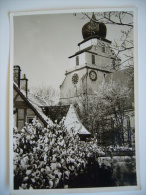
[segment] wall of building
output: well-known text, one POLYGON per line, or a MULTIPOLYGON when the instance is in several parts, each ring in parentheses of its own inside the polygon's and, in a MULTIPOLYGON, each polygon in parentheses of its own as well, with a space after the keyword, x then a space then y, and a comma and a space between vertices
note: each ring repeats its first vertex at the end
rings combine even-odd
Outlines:
POLYGON ((88 47, 92 45, 92 40, 94 40, 95 44, 97 44, 97 39, 91 39, 90 40, 85 42, 80 45, 79 50, 81 50, 88 47))
POLYGON ((14 94, 13 92, 14 100, 13 108, 14 112, 14 118, 13 116, 14 121, 13 123, 19 130, 23 128, 25 124, 25 122, 28 122, 28 117, 35 118, 40 122, 43 127, 44 127, 44 124, 38 117, 35 113, 23 99, 17 92, 14 88, 14 94))
POLYGON ((75 56, 69 59, 69 69, 75 68, 76 66, 80 66, 85 65, 85 53, 82 53, 78 55, 79 57, 79 65, 76 65, 76 57, 78 56, 75 56))
POLYGON ((73 97, 79 95, 80 91, 79 93, 79 90, 82 84, 82 79, 81 81, 82 76, 86 74, 86 69, 84 68, 82 69, 73 71, 73 72, 67 74, 64 81, 60 87, 60 96, 61 100, 63 98, 68 98, 73 97), (75 85, 72 81, 72 78, 74 74, 78 74, 78 78, 80 79, 78 81, 75 85))
POLYGON ((92 65, 95 66, 100 69, 109 70, 111 70, 119 64, 119 62, 114 51, 112 51, 110 47, 110 43, 96 39, 92 39, 94 40, 90 40, 80 45, 81 50, 86 48, 92 44, 92 48, 89 50, 85 51, 85 52, 78 55, 79 59, 79 65, 76 65, 76 57, 78 56, 75 56, 69 59, 69 69, 66 71, 70 71, 78 66, 92 65), (95 64, 93 65, 92 62, 92 55, 95 55, 95 64), (104 52, 103 50, 103 46, 105 50, 104 52), (86 47, 81 47, 84 45, 86 47), (90 53, 91 52, 93 53, 90 53))
POLYGON ((63 83, 60 87, 60 100, 61 102, 66 104, 76 100, 78 100, 78 97, 81 93, 94 94, 95 90, 96 92, 98 88, 101 83, 104 82, 106 75, 108 74, 110 74, 103 71, 94 70, 96 72, 97 76, 97 80, 95 81, 93 81, 91 80, 89 75, 91 70, 93 70, 92 68, 87 68, 85 67, 79 70, 76 70, 72 72, 67 74, 63 83), (72 81, 72 78, 74 74, 78 74, 78 78, 80 79, 78 81, 75 85, 72 81), (71 98, 71 100, 68 99, 71 98), (75 98, 76 96, 77 98, 75 98))

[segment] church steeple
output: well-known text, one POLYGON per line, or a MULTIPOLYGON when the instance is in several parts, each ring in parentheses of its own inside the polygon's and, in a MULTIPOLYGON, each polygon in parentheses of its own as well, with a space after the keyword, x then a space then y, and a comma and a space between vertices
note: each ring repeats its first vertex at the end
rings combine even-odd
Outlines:
POLYGON ((94 13, 94 11, 92 15, 91 21, 96 21, 96 17, 94 13))
POLYGON ((106 81, 105 80, 106 74, 110 74, 112 71, 112 66, 116 66, 114 65, 117 64, 115 54, 113 54, 110 47, 111 41, 110 41, 105 38, 106 36, 106 25, 98 21, 94 13, 92 13, 92 16, 88 22, 82 28, 82 34, 84 39, 82 42, 78 43, 79 49, 74 55, 70 56, 69 57, 69 67, 67 71, 66 70, 65 78, 63 82, 60 86, 60 99, 63 104, 67 104, 70 102, 74 102, 78 101, 78 98, 79 94, 83 93, 88 94, 94 94, 94 91, 96 91, 98 87, 101 83, 106 81))
POLYGON ((94 13, 93 11, 92 18, 91 17, 90 22, 87 23, 83 26, 82 31, 83 38, 86 39, 90 37, 92 38, 92 36, 95 36, 104 38, 106 37, 106 33, 107 29, 106 30, 106 25, 103 23, 98 22, 94 13))

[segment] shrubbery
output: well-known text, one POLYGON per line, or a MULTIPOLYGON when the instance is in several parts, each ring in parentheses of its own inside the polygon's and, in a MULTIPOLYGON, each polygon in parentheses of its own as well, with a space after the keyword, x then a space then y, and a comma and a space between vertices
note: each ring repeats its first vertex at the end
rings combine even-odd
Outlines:
POLYGON ((77 176, 83 172, 87 168, 89 159, 94 158, 98 154, 97 141, 93 138, 86 142, 84 141, 80 141, 79 135, 75 133, 73 128, 69 133, 64 126, 64 121, 61 121, 58 126, 58 123, 44 129, 37 120, 33 120, 33 124, 26 124, 22 130, 18 130, 14 127, 14 139, 13 146, 14 156, 13 160, 14 164, 14 189, 43 189, 58 188, 63 187, 68 184, 69 180, 77 176))

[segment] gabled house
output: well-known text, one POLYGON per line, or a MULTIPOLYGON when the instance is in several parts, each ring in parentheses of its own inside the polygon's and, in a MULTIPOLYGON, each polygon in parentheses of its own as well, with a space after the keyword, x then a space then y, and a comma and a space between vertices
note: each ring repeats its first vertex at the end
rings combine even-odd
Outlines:
POLYGON ((75 129, 75 133, 77 133, 84 139, 91 136, 89 135, 91 135, 82 124, 75 109, 73 105, 55 106, 47 106, 46 102, 45 102, 38 96, 36 96, 28 92, 28 80, 25 75, 22 79, 21 76, 21 70, 19 66, 14 66, 13 75, 14 82, 13 83, 13 111, 14 127, 16 127, 20 130, 24 127, 25 123, 25 122, 30 123, 31 123, 34 118, 38 120, 41 124, 44 127, 48 127, 46 126, 51 125, 54 123, 59 123, 65 116, 65 120, 64 123, 67 130, 71 132, 72 127, 73 128, 75 129))
POLYGON ((21 76, 20 72, 21 70, 19 66, 14 66, 14 72, 13 77, 14 75, 13 90, 13 111, 14 127, 16 127, 19 129, 23 128, 25 124, 25 122, 30 123, 31 123, 34 118, 36 119, 41 123, 43 127, 45 127, 49 124, 53 124, 53 123, 50 118, 47 117, 42 111, 41 106, 45 106, 47 104, 40 98, 36 96, 35 96, 28 92, 27 84, 28 80, 25 75, 21 80, 21 76))

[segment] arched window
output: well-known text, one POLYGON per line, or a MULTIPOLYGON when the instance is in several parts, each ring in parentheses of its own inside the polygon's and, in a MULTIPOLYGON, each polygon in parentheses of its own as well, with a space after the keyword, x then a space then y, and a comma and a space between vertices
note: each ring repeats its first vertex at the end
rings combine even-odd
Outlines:
POLYGON ((76 65, 79 65, 79 56, 76 56, 76 65))
POLYGON ((95 64, 95 55, 92 55, 92 64, 95 64))

